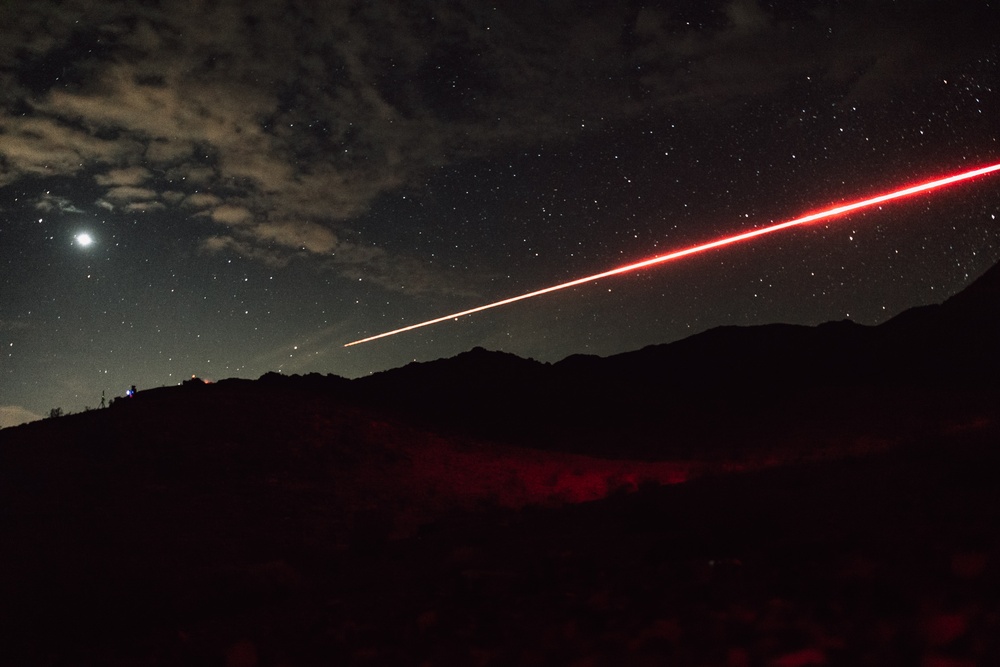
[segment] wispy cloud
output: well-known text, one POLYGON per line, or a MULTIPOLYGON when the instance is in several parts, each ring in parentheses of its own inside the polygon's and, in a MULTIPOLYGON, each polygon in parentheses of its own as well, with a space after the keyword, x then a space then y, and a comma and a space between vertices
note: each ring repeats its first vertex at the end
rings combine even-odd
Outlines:
MULTIPOLYGON (((345 227, 386 193, 420 183, 432 169, 464 159, 572 139, 594 126, 682 103, 693 98, 726 101, 770 94, 809 73, 821 74, 851 95, 863 95, 900 70, 944 61, 952 48, 932 41, 918 8, 891 18, 916 30, 884 30, 889 8, 856 7, 774 10, 751 0, 718 3, 713 25, 693 25, 668 8, 540 3, 511 10, 472 3, 311 3, 292 12, 265 0, 194 3, 172 0, 152 4, 37 1, 27 4, 0 33, 0 57, 14 65, 0 74, 0 187, 24 177, 86 175, 106 190, 97 203, 104 208, 129 211, 176 208, 180 213, 209 219, 226 228, 205 239, 203 249, 238 253, 273 264, 287 263, 296 252, 315 256, 343 275, 367 274, 388 286, 417 263, 359 243, 345 243, 345 227), (594 98, 602 99, 601 116, 592 115, 594 98)), ((973 34, 981 21, 955 19, 954 31, 973 34)))
POLYGON ((134 166, 122 169, 112 169, 104 173, 95 174, 95 180, 99 185, 110 186, 139 186, 149 180, 152 174, 148 169, 140 166, 134 166))
POLYGON ((44 192, 35 203, 35 208, 44 212, 57 211, 61 213, 83 213, 83 211, 74 205, 69 198, 53 195, 48 192, 44 192))
POLYGON ((34 413, 27 409, 20 406, 0 406, 0 428, 5 428, 19 425, 44 418, 42 416, 34 413))

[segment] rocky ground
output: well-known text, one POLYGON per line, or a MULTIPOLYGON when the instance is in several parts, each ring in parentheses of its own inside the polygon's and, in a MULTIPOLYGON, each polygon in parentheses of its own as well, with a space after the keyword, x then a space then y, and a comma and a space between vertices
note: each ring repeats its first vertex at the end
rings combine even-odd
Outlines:
POLYGON ((342 511, 343 497, 306 483, 251 484, 252 469, 210 451, 223 473, 188 476, 181 453, 174 472, 152 475, 138 466, 131 482, 99 454, 79 454, 75 471, 55 444, 48 455, 59 470, 30 484, 10 482, 20 457, 6 452, 0 581, 0 664, 19 665, 623 665, 918 665, 942 667, 1000 664, 1000 423, 992 416, 950 426, 885 451, 701 478, 667 487, 649 483, 593 502, 557 501, 515 510, 486 502, 447 510, 401 535, 391 513, 377 503, 342 511))

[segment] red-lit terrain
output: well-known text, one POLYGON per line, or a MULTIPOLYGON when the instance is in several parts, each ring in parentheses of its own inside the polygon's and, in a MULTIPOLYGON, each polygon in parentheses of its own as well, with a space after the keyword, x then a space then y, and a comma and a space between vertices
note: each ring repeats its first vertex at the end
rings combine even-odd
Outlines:
POLYGON ((1000 294, 1000 268, 940 306, 914 309, 877 328, 836 322, 816 328, 785 326, 716 329, 680 342, 604 359, 579 356, 551 365, 482 350, 351 381, 331 376, 277 377, 146 390, 109 408, 0 431, 0 665, 772 665, 786 667, 827 664, 949 666, 1000 664, 1000 294))

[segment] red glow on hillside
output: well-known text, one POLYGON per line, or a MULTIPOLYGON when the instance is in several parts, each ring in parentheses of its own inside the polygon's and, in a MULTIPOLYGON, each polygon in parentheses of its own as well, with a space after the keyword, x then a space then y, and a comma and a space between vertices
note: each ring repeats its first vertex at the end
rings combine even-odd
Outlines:
POLYGON ((1000 170, 1000 163, 952 175, 847 204, 840 205, 784 222, 715 240, 573 280, 411 325, 347 343, 344 347, 352 346, 483 311, 617 275, 631 272, 716 248, 737 243, 807 223, 831 218, 876 205, 929 191, 1000 170))

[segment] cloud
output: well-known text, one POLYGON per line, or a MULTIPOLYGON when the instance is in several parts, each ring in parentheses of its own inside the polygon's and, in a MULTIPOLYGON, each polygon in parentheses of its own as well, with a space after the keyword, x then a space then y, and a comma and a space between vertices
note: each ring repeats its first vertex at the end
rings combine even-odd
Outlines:
POLYGON ((178 197, 182 198, 182 204, 186 207, 202 209, 216 207, 222 205, 222 199, 214 195, 207 193, 196 193, 186 196, 181 193, 176 193, 178 197))
POLYGON ((34 413, 27 409, 20 406, 0 406, 0 428, 5 428, 15 426, 42 419, 42 416, 34 413))
POLYGON ((935 40, 929 9, 917 6, 903 10, 877 3, 809 4, 786 9, 752 0, 705 3, 701 22, 682 20, 678 7, 633 9, 626 3, 531 3, 514 9, 468 1, 449 3, 300 3, 294 12, 267 0, 221 0, 210 3, 165 0, 135 9, 131 3, 104 3, 98 11, 86 0, 26 2, 0 31, 0 58, 11 65, 0 72, 0 186, 28 176, 86 175, 108 190, 98 205, 128 210, 174 207, 192 216, 207 216, 230 229, 206 241, 206 250, 226 248, 269 262, 288 261, 283 252, 304 252, 317 258, 336 253, 331 270, 393 282, 397 273, 387 267, 413 261, 393 254, 362 259, 371 248, 344 244, 345 231, 387 193, 420 185, 433 170, 469 159, 519 151, 542 143, 571 141, 605 124, 673 110, 696 99, 724 110, 728 102, 772 95, 814 74, 847 98, 877 93, 890 78, 900 82, 943 66, 972 44, 985 22, 970 9, 957 9, 947 25, 950 40, 935 40))
POLYGON ((42 194, 36 203, 35 208, 45 212, 49 212, 55 210, 61 213, 85 213, 81 209, 77 208, 68 198, 57 196, 47 192, 42 194))
POLYGON ((413 294, 432 293, 477 297, 482 296, 468 285, 454 280, 451 276, 416 259, 390 254, 381 248, 340 238, 334 230, 320 224, 304 221, 267 221, 231 228, 232 234, 211 236, 202 243, 201 250, 209 253, 232 252, 276 268, 287 266, 291 261, 306 258, 322 258, 322 266, 352 281, 358 280, 377 285, 389 291, 413 294))
POLYGON ((161 202, 155 201, 142 201, 138 202, 132 202, 124 206, 123 210, 127 212, 149 212, 166 209, 166 205, 161 202))
POLYGON ((167 165, 174 164, 190 156, 192 152, 192 148, 189 144, 182 142, 173 142, 167 139, 159 138, 152 138, 146 145, 145 150, 144 159, 153 164, 163 164, 167 165))
POLYGON ((110 188, 103 198, 114 203, 125 203, 138 200, 148 200, 157 198, 157 192, 151 189, 125 185, 110 188))
POLYGON ((137 145, 127 140, 110 140, 98 138, 89 133, 51 118, 41 117, 22 117, 3 115, 0 119, 0 155, 3 159, 0 163, 0 185, 12 182, 23 176, 60 176, 77 174, 87 164, 116 162, 137 151, 137 145))
POLYGON ((253 218, 253 213, 246 208, 240 206, 228 205, 221 205, 211 211, 209 215, 213 221, 230 225, 241 225, 249 221, 253 218))
POLYGON ((338 240, 335 234, 329 229, 316 223, 304 222, 270 222, 258 224, 251 231, 255 237, 263 241, 272 241, 284 246, 303 250, 316 254, 330 254, 338 245, 338 240))
POLYGON ((164 202, 157 201, 158 193, 153 189, 128 185, 118 185, 109 189, 102 198, 97 201, 97 205, 112 211, 119 210, 126 212, 146 212, 166 209, 164 202))
POLYGON ((241 256, 256 260, 272 268, 283 268, 290 262, 291 256, 287 253, 260 247, 251 243, 231 236, 219 235, 214 235, 203 240, 201 244, 202 251, 214 254, 225 251, 232 251, 241 256))
POLYGON ((106 173, 95 175, 95 180, 99 185, 126 186, 138 186, 150 179, 151 173, 143 167, 135 166, 129 168, 119 169, 113 169, 106 173))

